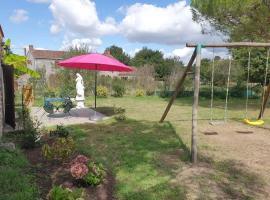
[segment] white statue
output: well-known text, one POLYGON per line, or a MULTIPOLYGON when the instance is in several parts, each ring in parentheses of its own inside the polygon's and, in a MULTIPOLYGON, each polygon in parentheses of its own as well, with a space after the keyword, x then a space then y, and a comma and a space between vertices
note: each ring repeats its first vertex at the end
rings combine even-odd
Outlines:
POLYGON ((82 76, 78 73, 75 75, 77 76, 76 81, 76 89, 77 93, 76 98, 77 104, 77 108, 82 108, 86 107, 84 105, 85 96, 84 98, 84 84, 82 76))

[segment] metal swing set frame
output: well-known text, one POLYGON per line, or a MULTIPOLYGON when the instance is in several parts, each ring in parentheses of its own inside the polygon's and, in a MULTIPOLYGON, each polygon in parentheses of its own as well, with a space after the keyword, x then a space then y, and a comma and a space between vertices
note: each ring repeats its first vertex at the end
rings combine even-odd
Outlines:
MULTIPOLYGON (((197 44, 187 43, 185 47, 195 48, 185 70, 182 75, 178 81, 174 92, 160 120, 160 124, 164 121, 174 101, 181 90, 183 84, 187 75, 192 69, 195 60, 196 60, 195 64, 194 83, 194 93, 192 111, 192 122, 191 145, 191 159, 192 163, 196 164, 198 159, 197 148, 197 144, 198 122, 198 108, 200 85, 200 79, 201 57, 201 52, 202 48, 259 48, 261 47, 270 49, 270 43, 243 42, 236 42, 232 43, 210 44, 197 44)), ((270 85, 268 85, 266 92, 264 88, 263 94, 262 103, 259 116, 257 121, 261 120, 266 106, 266 104, 270 94, 270 85)), ((227 119, 226 114, 228 98, 228 91, 230 79, 231 58, 230 60, 228 76, 226 93, 225 114, 224 119, 227 119)), ((248 75, 247 80, 247 89, 246 112, 247 117, 248 93, 249 72, 250 68, 250 50, 249 53, 248 75)), ((265 76, 264 85, 265 86, 267 81, 269 54, 269 49, 267 52, 267 64, 265 72, 265 76)), ((212 92, 211 97, 211 111, 213 104, 213 75, 212 77, 212 84, 211 88, 212 92)), ((257 125, 255 120, 255 124, 251 124, 254 122, 247 119, 244 119, 245 122, 251 125, 257 125)))

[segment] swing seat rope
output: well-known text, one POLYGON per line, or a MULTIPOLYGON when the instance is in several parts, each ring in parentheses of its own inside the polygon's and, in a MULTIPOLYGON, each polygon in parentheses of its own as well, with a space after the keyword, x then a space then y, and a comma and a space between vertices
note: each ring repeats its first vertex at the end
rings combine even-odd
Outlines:
MULTIPOLYGON (((248 103, 249 96, 248 94, 249 88, 248 83, 249 85, 250 66, 251 62, 251 51, 249 50, 248 66, 247 81, 247 91, 246 108, 246 118, 243 120, 244 122, 245 123, 252 126, 262 126, 264 123, 265 122, 261 119, 256 120, 254 121, 247 119, 248 103)), ((269 63, 269 54, 270 50, 268 50, 267 53, 267 58, 265 72, 264 81, 264 86, 263 84, 264 88, 267 82, 267 79, 269 63)), ((264 99, 265 94, 265 90, 263 90, 263 95, 262 99, 264 99)), ((263 104, 262 105, 263 107, 263 104)))

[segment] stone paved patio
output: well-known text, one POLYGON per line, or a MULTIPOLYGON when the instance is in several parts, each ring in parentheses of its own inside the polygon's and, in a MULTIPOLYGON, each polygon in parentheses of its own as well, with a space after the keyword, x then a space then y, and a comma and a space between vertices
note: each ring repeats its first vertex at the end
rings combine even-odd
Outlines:
POLYGON ((50 114, 46 113, 42 107, 32 107, 31 112, 32 117, 37 119, 42 122, 42 126, 64 125, 76 124, 89 123, 95 123, 98 121, 103 120, 107 118, 106 116, 98 112, 95 112, 93 109, 85 108, 78 109, 74 108, 68 113, 60 113, 50 114))

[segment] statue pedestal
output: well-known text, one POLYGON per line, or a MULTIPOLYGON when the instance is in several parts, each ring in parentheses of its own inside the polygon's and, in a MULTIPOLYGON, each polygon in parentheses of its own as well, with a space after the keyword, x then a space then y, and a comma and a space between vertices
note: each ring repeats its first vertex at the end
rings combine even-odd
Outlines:
POLYGON ((76 99, 75 99, 77 103, 76 109, 77 108, 85 108, 84 101, 85 101, 84 97, 80 96, 76 96, 76 99))
POLYGON ((84 101, 78 101, 77 104, 76 108, 85 108, 84 103, 84 101))
POLYGON ((76 108, 85 108, 84 101, 85 100, 76 100, 77 104, 76 108))

